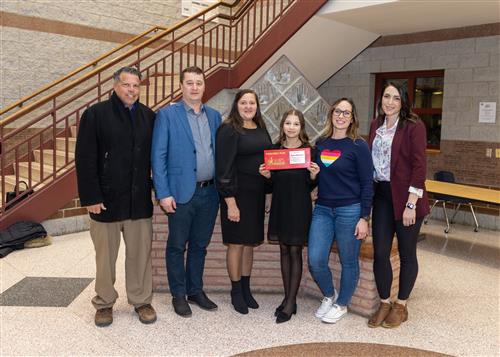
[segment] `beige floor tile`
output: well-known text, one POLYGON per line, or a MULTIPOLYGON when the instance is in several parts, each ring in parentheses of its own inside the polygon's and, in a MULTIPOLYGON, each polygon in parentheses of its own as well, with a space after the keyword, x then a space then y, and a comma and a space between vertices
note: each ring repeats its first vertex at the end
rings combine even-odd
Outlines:
POLYGON ((26 276, 9 263, 8 263, 4 257, 0 262, 0 294, 21 280, 26 276))
MULTIPOLYGON (((255 294, 262 307, 243 317, 231 308, 229 293, 212 293, 208 294, 219 306, 218 312, 207 312, 193 306, 193 316, 187 319, 174 315, 170 294, 155 294, 153 302, 159 320, 153 325, 142 325, 126 299, 124 279, 124 250, 122 245, 117 263, 117 281, 115 286, 120 296, 114 306, 114 323, 108 328, 95 328, 93 321, 95 311, 90 302, 94 292, 93 282, 65 309, 3 307, 0 315, 2 327, 1 338, 10 342, 0 352, 4 354, 61 355, 123 355, 226 356, 250 350, 296 343, 337 341, 393 344, 430 350, 460 356, 499 356, 499 299, 500 295, 499 282, 500 261, 496 262, 496 252, 500 251, 500 241, 497 232, 482 231, 473 234, 468 227, 455 226, 446 240, 440 223, 431 223, 423 228, 428 238, 419 244, 419 276, 409 303, 410 320, 397 329, 367 328, 365 318, 350 313, 335 325, 323 324, 312 315, 321 302, 307 297, 301 297, 298 302, 298 313, 288 323, 276 325, 272 312, 282 299, 279 295, 255 294), (18 340, 12 338, 16 331, 39 332, 34 341, 39 347, 25 337, 18 340)), ((93 277, 95 272, 93 247, 88 232, 54 238, 53 246, 15 252, 0 262, 2 269, 1 281, 4 286, 10 286, 26 275, 43 276, 93 277)))
POLYGON ((47 356, 62 355, 126 355, 127 351, 114 341, 106 337, 99 328, 89 325, 64 308, 39 308, 17 307, 2 307, 0 314, 2 325, 0 338, 2 341, 0 355, 43 355, 47 356))
POLYGON ((8 263, 27 276, 75 277, 92 277, 95 273, 95 267, 93 273, 85 271, 78 275, 73 275, 72 270, 82 263, 88 265, 88 257, 93 255, 94 253, 88 232, 81 232, 64 236, 54 237, 52 245, 38 248, 28 249, 13 252, 6 258, 8 263))

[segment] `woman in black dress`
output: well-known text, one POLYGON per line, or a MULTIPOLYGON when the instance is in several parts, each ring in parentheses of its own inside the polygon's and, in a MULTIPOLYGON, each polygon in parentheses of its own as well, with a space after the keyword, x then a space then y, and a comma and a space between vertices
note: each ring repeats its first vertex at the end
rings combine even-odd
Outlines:
MULTIPOLYGON (((259 172, 265 177, 272 180, 273 194, 268 229, 268 240, 280 242, 280 255, 281 269, 285 295, 283 302, 279 305, 275 312, 276 323, 287 322, 296 311, 296 298, 302 275, 302 248, 307 240, 312 212, 311 191, 315 179, 320 167, 313 161, 307 169, 278 170, 271 172, 265 169, 264 163, 259 168, 259 172)), ((309 140, 305 130, 305 123, 303 115, 300 111, 291 109, 283 115, 280 125, 280 136, 273 148, 277 149, 284 148, 289 149, 310 147, 309 140)))
POLYGON ((226 257, 228 273, 232 283, 231 300, 235 310, 243 314, 248 314, 248 308, 259 308, 258 304, 253 297, 250 290, 250 278, 253 262, 253 248, 263 242, 264 232, 265 199, 266 181, 259 173, 259 166, 263 161, 263 150, 271 147, 271 141, 261 114, 257 95, 254 91, 246 89, 236 93, 229 116, 218 129, 216 140, 216 166, 217 188, 222 198, 221 203, 221 223, 223 242, 228 248, 226 257))

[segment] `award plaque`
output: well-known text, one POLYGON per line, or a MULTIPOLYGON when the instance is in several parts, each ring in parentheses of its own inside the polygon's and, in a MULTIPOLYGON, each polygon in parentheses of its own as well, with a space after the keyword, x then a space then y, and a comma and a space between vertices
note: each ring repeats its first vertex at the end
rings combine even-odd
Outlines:
POLYGON ((311 148, 297 148, 295 149, 282 149, 264 150, 264 162, 267 170, 277 170, 292 169, 309 168, 311 161, 311 148))

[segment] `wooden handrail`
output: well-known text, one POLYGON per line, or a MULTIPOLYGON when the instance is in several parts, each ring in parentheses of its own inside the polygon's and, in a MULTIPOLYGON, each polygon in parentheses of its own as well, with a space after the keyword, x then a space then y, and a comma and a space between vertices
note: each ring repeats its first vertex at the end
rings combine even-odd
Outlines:
MULTIPOLYGON (((164 37, 192 21, 221 6, 232 8, 238 5, 243 0, 236 0, 231 5, 221 0, 214 4, 182 21, 176 25, 170 28, 166 28, 157 26, 135 37, 136 40, 146 34, 151 32, 155 29, 163 28, 163 31, 126 52, 107 63, 100 66, 83 76, 53 93, 46 96, 23 108, 4 119, 0 121, 0 127, 8 124, 27 113, 37 108, 63 93, 71 89, 102 71, 109 68, 134 53, 139 51, 154 42, 164 37)), ((10 106, 6 109, 1 111, 0 115, 17 106, 22 106, 21 102, 31 99, 74 75, 91 66, 99 60, 99 58, 82 67, 76 70, 70 74, 32 94, 31 96, 24 98, 10 106)), ((229 16, 230 20, 236 18, 236 15, 229 16)), ((126 42, 129 44, 134 41, 130 40, 126 42)), ((126 46, 125 44, 120 49, 126 46)))

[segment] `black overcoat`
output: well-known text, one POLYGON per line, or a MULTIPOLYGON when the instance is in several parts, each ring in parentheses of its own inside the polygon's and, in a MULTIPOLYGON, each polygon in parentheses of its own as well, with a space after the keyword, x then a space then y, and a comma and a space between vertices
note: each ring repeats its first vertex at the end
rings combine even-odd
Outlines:
POLYGON ((82 207, 102 203, 107 208, 99 214, 90 214, 92 219, 102 222, 112 222, 131 219, 151 218, 153 209, 151 192, 152 188, 150 159, 152 134, 154 124, 155 114, 152 110, 140 103, 136 103, 132 116, 117 95, 113 93, 110 99, 96 104, 88 108, 82 115, 78 133, 75 156, 79 195, 82 207))

